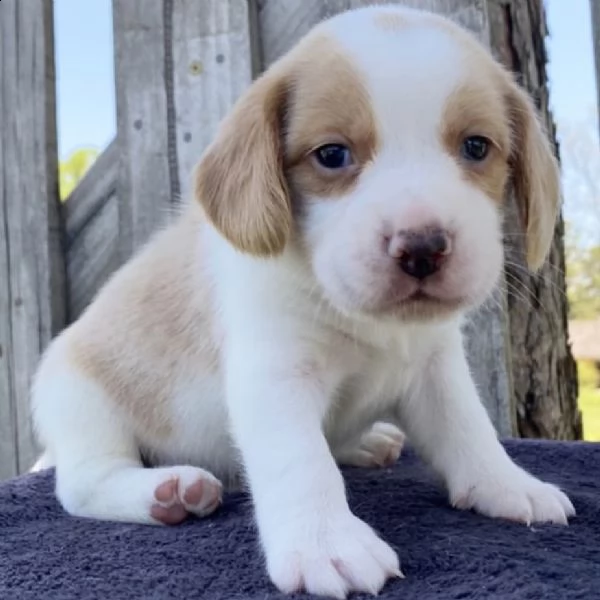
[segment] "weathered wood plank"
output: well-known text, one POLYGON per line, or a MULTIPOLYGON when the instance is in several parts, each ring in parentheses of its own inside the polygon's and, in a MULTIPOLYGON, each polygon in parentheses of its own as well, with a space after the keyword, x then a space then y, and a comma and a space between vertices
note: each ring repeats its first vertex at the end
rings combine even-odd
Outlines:
MULTIPOLYGON (((467 339, 467 352, 475 380, 485 405, 499 434, 503 436, 510 436, 515 432, 510 373, 508 366, 508 325, 503 292, 497 290, 494 297, 480 310, 473 313, 466 327, 467 339)), ((262 0, 257 3, 258 27, 260 33, 261 53, 266 67, 288 49, 317 22, 346 9, 381 3, 376 0, 262 0)), ((489 27, 486 0, 396 0, 396 4, 431 10, 449 17, 470 30, 484 43, 489 44, 489 27)))
POLYGON ((124 258, 146 241, 149 235, 168 219, 171 211, 189 191, 192 168, 215 132, 216 125, 251 79, 252 59, 247 0, 114 0, 114 34, 116 49, 116 70, 118 137, 121 165, 118 190, 120 213, 120 248, 124 258))
POLYGON ((118 184, 118 196, 123 199, 119 206, 120 246, 119 250, 123 261, 139 247, 158 226, 164 222, 165 210, 171 203, 171 189, 168 148, 168 130, 166 84, 165 80, 164 11, 162 0, 113 0, 113 8, 117 120, 120 170, 118 184))
POLYGON ((246 0, 213 1, 179 0, 174 5, 172 24, 174 101, 176 119, 174 133, 178 163, 179 190, 184 198, 189 194, 192 171, 200 156, 215 134, 217 126, 236 100, 252 81, 252 74, 248 6, 246 0))
POLYGON ((119 169, 119 149, 114 140, 100 156, 70 196, 66 199, 63 210, 66 234, 66 258, 68 297, 68 322, 75 320, 92 300, 100 288, 120 264, 118 247, 119 231, 119 209, 116 191, 119 169))
POLYGON ((41 0, 31 0, 25 4, 18 0, 4 0, 0 5, 0 168, 0 317, 0 479, 25 471, 35 461, 36 449, 29 413, 29 393, 30 383, 41 353, 52 337, 63 326, 65 315, 65 283, 58 195, 52 3, 41 0))
POLYGON ((119 150, 116 140, 113 140, 94 162, 89 170, 64 202, 63 211, 67 245, 81 233, 92 216, 101 209, 110 195, 116 192, 118 169, 119 150))
POLYGON ((502 438, 516 435, 516 418, 513 391, 513 385, 510 356, 511 357, 507 303, 504 285, 502 284, 493 293, 491 298, 479 309, 470 314, 464 328, 465 333, 467 354, 473 377, 483 402, 498 433, 502 438))
POLYGON ((79 317, 83 311, 92 301, 102 286, 120 265, 118 250, 119 214, 118 198, 114 190, 90 217, 81 233, 71 241, 67 248, 67 265, 69 300, 69 318, 71 322, 79 317))

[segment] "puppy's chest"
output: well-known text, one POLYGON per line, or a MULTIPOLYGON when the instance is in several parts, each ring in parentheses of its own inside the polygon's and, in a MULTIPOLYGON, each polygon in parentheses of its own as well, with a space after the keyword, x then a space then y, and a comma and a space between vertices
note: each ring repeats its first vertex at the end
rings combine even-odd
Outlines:
POLYGON ((350 405, 359 405, 363 403, 371 405, 375 402, 380 403, 390 401, 390 397, 398 397, 407 385, 411 367, 399 357, 395 355, 388 356, 379 355, 370 356, 363 361, 362 368, 348 376, 343 383, 342 389, 350 405))
POLYGON ((339 419, 344 415, 351 418, 357 414, 371 415, 375 417, 388 411, 405 393, 419 368, 417 361, 409 356, 403 347, 374 348, 356 346, 353 352, 346 351, 345 369, 341 368, 337 386, 334 393, 333 408, 339 419))

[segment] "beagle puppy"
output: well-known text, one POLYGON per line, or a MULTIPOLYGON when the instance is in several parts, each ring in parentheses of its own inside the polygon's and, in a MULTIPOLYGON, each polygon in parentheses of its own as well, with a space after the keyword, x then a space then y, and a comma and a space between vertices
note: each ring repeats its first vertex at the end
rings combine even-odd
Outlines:
POLYGON ((223 486, 247 485, 251 493, 268 572, 275 585, 285 593, 300 590, 341 598, 353 591, 377 593, 388 579, 401 575, 398 556, 379 535, 350 511, 339 464, 379 467, 396 461, 405 436, 441 478, 453 506, 496 518, 565 524, 575 510, 564 492, 519 468, 505 452, 479 398, 466 362, 461 326, 465 313, 485 301, 498 282, 503 268, 502 213, 507 181, 513 183, 525 221, 527 261, 533 271, 541 266, 551 245, 560 197, 558 164, 529 97, 471 34, 441 16, 414 9, 376 6, 348 11, 320 23, 248 88, 222 123, 194 173, 194 199, 111 278, 81 317, 54 340, 42 359, 32 390, 33 419, 45 452, 42 464, 56 467, 56 493, 65 510, 80 517, 152 524, 177 524, 191 514, 209 516, 221 503, 223 486))

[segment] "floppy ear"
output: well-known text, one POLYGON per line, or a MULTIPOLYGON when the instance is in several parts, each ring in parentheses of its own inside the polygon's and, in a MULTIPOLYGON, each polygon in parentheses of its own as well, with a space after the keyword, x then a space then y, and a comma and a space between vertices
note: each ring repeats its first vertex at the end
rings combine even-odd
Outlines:
POLYGON ((202 206, 208 219, 221 234, 238 250, 258 256, 272 256, 282 252, 292 229, 292 214, 290 198, 283 170, 282 123, 286 91, 286 83, 283 77, 272 72, 268 72, 256 80, 237 102, 230 113, 223 121, 215 139, 205 152, 195 172, 195 196, 202 206))
POLYGON ((507 97, 512 130, 511 168, 516 198, 520 208, 526 235, 526 257, 529 268, 536 272, 542 265, 548 254, 552 243, 561 197, 559 168, 547 135, 539 120, 536 109, 528 95, 512 81, 509 82, 510 90, 507 97))

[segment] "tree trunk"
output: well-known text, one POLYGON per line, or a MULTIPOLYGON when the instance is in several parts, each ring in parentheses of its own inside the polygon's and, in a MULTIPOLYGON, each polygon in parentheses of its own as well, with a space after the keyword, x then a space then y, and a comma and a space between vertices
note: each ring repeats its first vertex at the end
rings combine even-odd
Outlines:
MULTIPOLYGON (((568 339, 566 284, 565 279, 564 226, 562 215, 556 225, 554 240, 548 261, 537 275, 528 274, 525 265, 523 243, 523 232, 514 201, 511 197, 508 207, 506 222, 506 269, 507 295, 510 325, 512 373, 519 435, 525 437, 560 439, 582 439, 581 417, 577 404, 578 389, 576 364, 572 356, 568 339)), ((554 124, 549 111, 544 38, 547 32, 542 0, 488 0, 492 46, 498 58, 517 75, 523 85, 531 94, 541 112, 542 118, 557 148, 554 124)))

